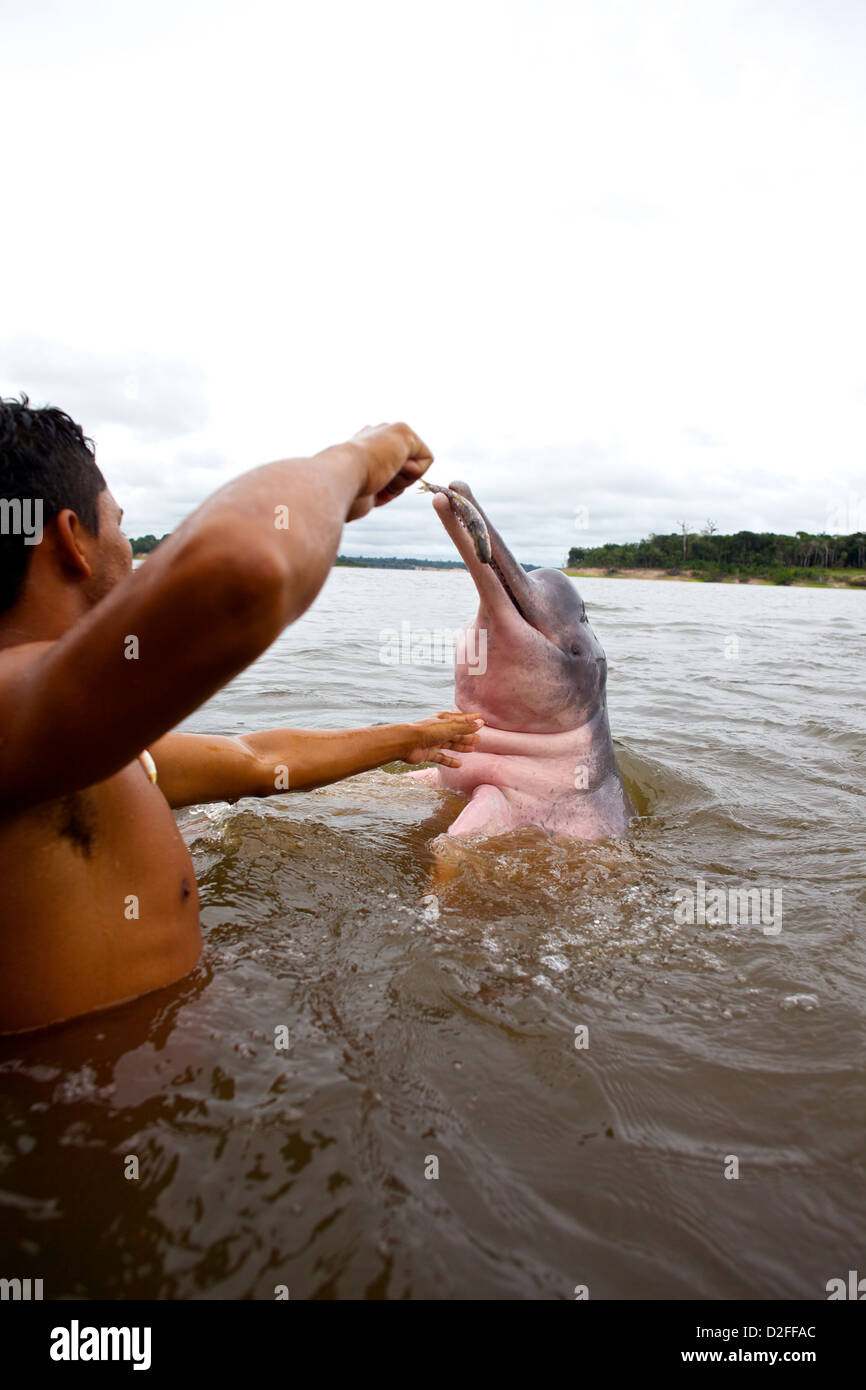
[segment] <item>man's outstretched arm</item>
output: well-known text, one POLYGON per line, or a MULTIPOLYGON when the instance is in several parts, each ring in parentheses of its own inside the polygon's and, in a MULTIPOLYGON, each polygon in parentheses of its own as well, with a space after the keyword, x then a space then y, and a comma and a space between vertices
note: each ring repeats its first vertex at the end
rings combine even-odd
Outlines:
POLYGON ((432 458, 427 448, 405 424, 365 430, 353 440, 306 459, 285 460, 252 470, 220 489, 174 532, 141 568, 120 583, 64 635, 27 659, 6 660, 0 685, 0 808, 19 809, 106 779, 173 728, 254 659, 308 607, 324 583, 337 552, 343 524, 398 495, 425 472, 432 458))
POLYGON ((264 797, 287 791, 309 790, 397 760, 460 766, 458 753, 472 751, 481 717, 457 712, 445 712, 433 718, 410 723, 331 731, 288 729, 268 730, 236 738, 171 732, 151 746, 158 773, 158 783, 172 808, 218 800, 235 801, 244 796, 264 797))

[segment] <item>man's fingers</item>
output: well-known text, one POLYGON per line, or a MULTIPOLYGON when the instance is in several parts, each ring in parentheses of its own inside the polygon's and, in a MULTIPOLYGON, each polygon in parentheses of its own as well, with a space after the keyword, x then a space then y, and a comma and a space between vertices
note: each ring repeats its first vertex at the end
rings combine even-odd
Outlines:
POLYGON ((429 755, 425 760, 452 767, 458 768, 462 766, 461 760, 453 756, 440 749, 430 751, 429 755))
POLYGON ((452 745, 459 742, 461 746, 470 747, 474 746, 473 741, 483 726, 483 720, 478 716, 472 716, 460 714, 441 714, 436 717, 439 724, 437 735, 443 744, 452 745))
POLYGON ((413 761, 432 761, 455 767, 463 766, 460 759, 445 753, 446 748, 462 753, 470 753, 474 751, 483 720, 478 715, 467 715, 461 712, 441 712, 427 720, 419 721, 414 727, 417 732, 417 743, 411 756, 413 761))
POLYGON ((428 455, 425 461, 410 459, 391 480, 376 494, 375 505, 380 506, 392 500, 401 494, 420 479, 426 471, 432 461, 432 456, 428 455))

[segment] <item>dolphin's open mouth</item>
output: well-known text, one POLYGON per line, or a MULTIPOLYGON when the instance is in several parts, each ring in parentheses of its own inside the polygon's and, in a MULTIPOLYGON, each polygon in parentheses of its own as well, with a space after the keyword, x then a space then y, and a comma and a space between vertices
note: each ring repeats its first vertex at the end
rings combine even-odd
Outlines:
POLYGON ((516 597, 496 559, 495 550, 489 563, 492 570, 496 575, 505 592, 521 617, 531 626, 535 626, 527 616, 516 597))

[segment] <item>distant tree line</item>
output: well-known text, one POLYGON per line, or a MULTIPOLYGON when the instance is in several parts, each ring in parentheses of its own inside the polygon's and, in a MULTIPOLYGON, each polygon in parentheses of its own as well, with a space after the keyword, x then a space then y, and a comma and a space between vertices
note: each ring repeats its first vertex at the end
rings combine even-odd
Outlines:
POLYGON ((367 567, 402 569, 413 569, 418 567, 444 569, 465 568, 463 561, 422 559, 416 558, 394 557, 354 557, 339 555, 334 563, 338 566, 367 567))
MULTIPOLYGON (((403 569, 423 568, 428 569, 466 569, 465 563, 457 560, 393 557, 350 557, 339 555, 334 563, 339 566, 346 566, 403 569)), ((521 562, 522 567, 527 573, 541 567, 536 565, 521 562)))
MULTIPOLYGON (((339 555, 335 562, 338 566, 379 567, 399 569, 413 569, 417 567, 449 569, 465 567, 461 560, 434 560, 398 557, 355 557, 339 555)), ((134 557, 149 555, 163 540, 167 539, 167 534, 158 538, 152 534, 130 539, 134 557)))
POLYGON ((134 556, 142 556, 151 553, 161 541, 167 539, 168 532, 166 534, 158 538, 151 534, 137 538, 130 538, 130 542, 134 556))
POLYGON ((700 532, 692 533, 683 522, 678 533, 651 535, 637 542, 609 543, 595 547, 571 547, 567 563, 569 568, 591 567, 609 570, 649 568, 676 574, 687 568, 701 577, 714 578, 737 575, 774 578, 779 583, 791 582, 803 572, 812 570, 819 583, 829 569, 863 569, 866 565, 866 533, 860 532, 844 537, 798 531, 794 536, 743 531, 730 535, 719 534, 714 523, 708 522, 700 532))

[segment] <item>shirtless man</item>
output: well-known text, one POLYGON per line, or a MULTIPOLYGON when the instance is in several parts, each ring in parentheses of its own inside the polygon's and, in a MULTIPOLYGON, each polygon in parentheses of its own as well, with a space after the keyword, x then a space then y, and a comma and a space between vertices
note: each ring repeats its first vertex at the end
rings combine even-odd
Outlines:
POLYGON ((170 808, 317 787, 397 759, 460 765, 453 752, 472 750, 479 718, 455 712, 414 723, 332 732, 278 729, 235 738, 169 732, 260 654, 312 604, 336 557, 343 524, 398 496, 425 473, 433 456, 406 424, 381 425, 314 456, 275 462, 247 472, 209 497, 135 573, 117 507, 79 427, 58 409, 31 410, 25 399, 0 402, 0 864, 0 1034, 33 1029, 122 1002, 177 981, 193 968, 202 950, 195 872, 170 808), (42 502, 42 537, 11 533, 37 515, 42 502))

